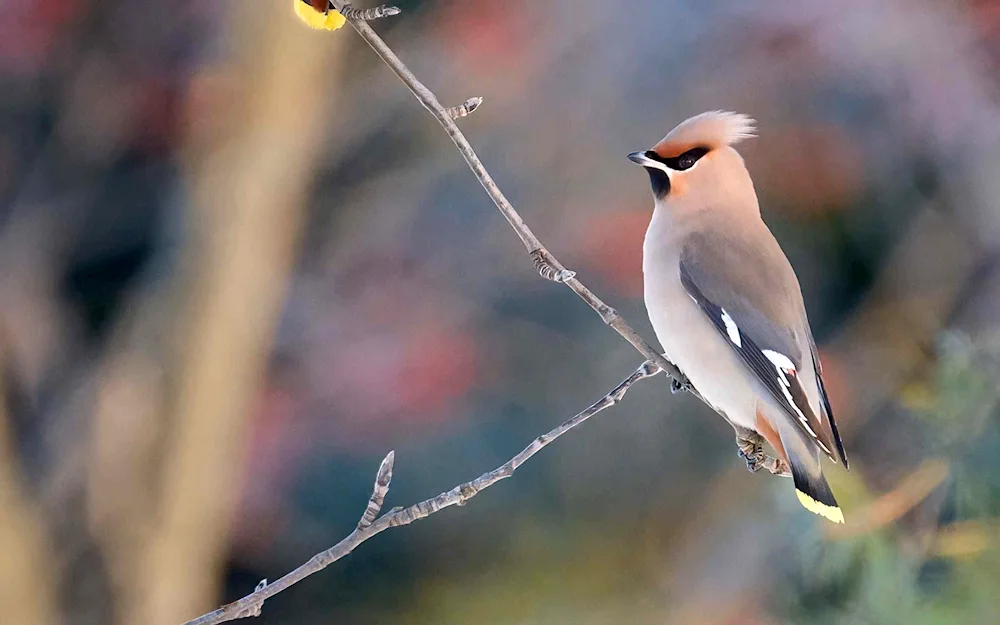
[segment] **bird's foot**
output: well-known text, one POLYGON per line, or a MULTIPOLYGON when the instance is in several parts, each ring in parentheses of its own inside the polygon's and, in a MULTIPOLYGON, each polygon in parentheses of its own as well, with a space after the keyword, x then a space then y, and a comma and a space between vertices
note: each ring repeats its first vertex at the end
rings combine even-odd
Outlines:
POLYGON ((790 469, 786 462, 780 458, 768 455, 764 450, 762 437, 755 432, 749 431, 744 434, 738 434, 736 440, 740 457, 744 458, 749 471, 755 473, 763 469, 772 474, 786 477, 791 475, 790 469))
POLYGON ((681 381, 673 378, 672 377, 670 382, 672 394, 675 394, 687 392, 691 390, 692 386, 689 381, 685 380, 681 381))
POLYGON ((741 457, 745 459, 748 471, 755 473, 761 469, 766 457, 762 446, 756 438, 738 436, 737 439, 738 452, 741 457))

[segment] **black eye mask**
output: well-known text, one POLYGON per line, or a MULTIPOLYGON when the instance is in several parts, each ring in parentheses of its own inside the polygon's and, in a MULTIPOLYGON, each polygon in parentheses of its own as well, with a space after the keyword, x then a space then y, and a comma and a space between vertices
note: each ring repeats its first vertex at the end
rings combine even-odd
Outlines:
POLYGON ((701 158, 710 151, 706 148, 702 147, 697 147, 689 150, 676 157, 668 158, 662 158, 651 151, 646 154, 649 158, 659 161, 671 169, 677 171, 684 171, 694 166, 700 158, 701 158))
MULTIPOLYGON (((697 147, 689 150, 676 157, 666 158, 661 157, 655 152, 651 150, 644 153, 644 157, 662 164, 673 171, 686 171, 695 165, 699 159, 709 152, 709 148, 697 147)), ((667 173, 655 167, 645 167, 649 176, 653 193, 656 198, 661 199, 670 192, 671 186, 667 173)))

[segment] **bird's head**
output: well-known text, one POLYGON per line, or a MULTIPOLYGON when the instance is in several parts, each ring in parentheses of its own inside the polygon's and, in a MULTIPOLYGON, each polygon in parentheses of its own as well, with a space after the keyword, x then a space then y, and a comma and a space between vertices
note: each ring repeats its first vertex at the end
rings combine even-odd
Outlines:
POLYGON ((627 157, 647 170, 655 199, 660 202, 699 192, 707 193, 736 179, 741 183, 749 178, 742 159, 732 146, 741 141, 755 136, 755 121, 748 116, 730 112, 714 111, 701 114, 686 120, 673 129, 659 142, 649 150, 630 153, 627 157))

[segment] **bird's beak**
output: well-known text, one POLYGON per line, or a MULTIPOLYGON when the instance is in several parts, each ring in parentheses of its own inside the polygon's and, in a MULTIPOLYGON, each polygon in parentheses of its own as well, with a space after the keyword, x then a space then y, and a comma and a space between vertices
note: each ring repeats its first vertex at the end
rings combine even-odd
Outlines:
POLYGON ((627 158, 633 162, 642 166, 646 166, 653 160, 646 156, 646 151, 638 151, 627 154, 627 158))
POLYGON ((667 168, 665 164, 650 157, 651 151, 637 151, 627 155, 628 159, 637 164, 647 168, 651 168, 660 170, 670 175, 671 171, 667 168))

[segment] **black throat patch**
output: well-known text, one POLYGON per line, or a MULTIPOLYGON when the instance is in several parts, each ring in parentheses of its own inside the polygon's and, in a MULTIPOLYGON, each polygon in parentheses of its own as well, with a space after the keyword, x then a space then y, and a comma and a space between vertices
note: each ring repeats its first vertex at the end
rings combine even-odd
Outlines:
POLYGON ((655 198, 660 199, 668 195, 671 187, 669 178, 666 173, 659 169, 648 167, 646 170, 650 178, 651 187, 655 198))

